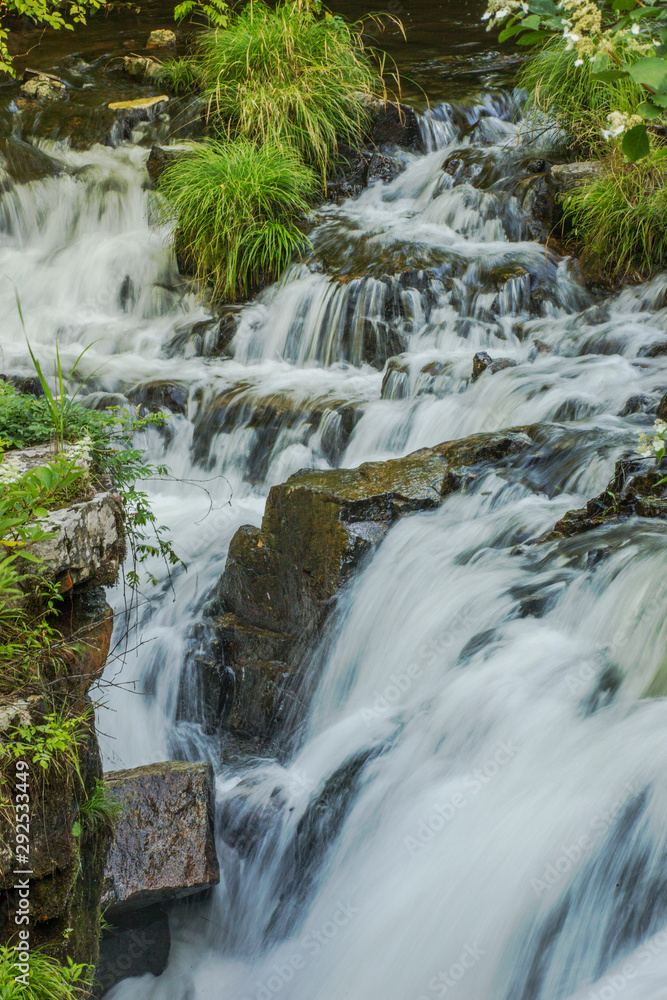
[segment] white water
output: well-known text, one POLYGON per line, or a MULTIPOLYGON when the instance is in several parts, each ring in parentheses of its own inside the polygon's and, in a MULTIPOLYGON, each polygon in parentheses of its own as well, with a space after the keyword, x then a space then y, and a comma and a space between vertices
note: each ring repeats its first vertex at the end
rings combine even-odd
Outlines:
MULTIPOLYGON (((112 690, 97 718, 108 766, 129 766, 182 753, 213 758, 218 769, 218 804, 267 830, 245 859, 219 840, 223 881, 211 900, 174 918, 172 956, 163 976, 124 981, 112 993, 113 1000, 314 1000, 414 1000, 449 995, 476 1000, 582 1000, 591 996, 651 1000, 667 997, 667 703, 640 697, 664 657, 664 531, 659 522, 623 524, 560 545, 532 545, 563 513, 599 492, 649 417, 615 417, 629 396, 667 389, 666 361, 643 359, 640 349, 665 337, 664 278, 601 303, 593 302, 570 265, 531 240, 521 206, 502 182, 502 167, 521 155, 532 137, 525 125, 487 116, 471 134, 478 161, 500 163, 499 178, 490 190, 453 184, 441 168, 460 143, 444 111, 429 127, 431 154, 407 158, 407 169, 389 186, 377 185, 355 201, 322 211, 314 249, 343 283, 301 265, 243 310, 228 361, 210 353, 215 338, 185 336, 207 312, 183 291, 165 242, 168 234, 151 229, 140 148, 60 154, 73 173, 9 191, 0 253, 3 371, 29 373, 11 282, 18 286, 31 340, 48 367, 56 337, 69 364, 91 342, 83 364, 102 390, 126 394, 147 379, 179 381, 188 391, 187 414, 172 419, 168 436, 152 431, 142 443, 182 481, 150 484, 160 523, 166 523, 190 569, 146 594, 133 652, 109 665, 106 675, 137 690, 112 690), (351 466, 484 430, 548 421, 560 422, 545 439, 539 462, 506 479, 490 473, 471 493, 453 496, 434 514, 412 516, 392 529, 368 567, 341 600, 333 634, 312 662, 323 673, 299 747, 285 766, 268 760, 236 773, 194 723, 177 722, 178 689, 194 622, 224 566, 227 545, 239 524, 260 522, 267 487, 303 467, 351 466), (469 384, 473 354, 480 348, 518 365, 469 384), (289 415, 267 444, 251 415, 279 399, 289 415), (383 387, 383 359, 401 351, 401 358, 383 387), (522 601, 544 597, 540 617, 522 609, 522 601), (360 413, 348 440, 341 415, 360 413), (332 779, 343 767, 349 776, 332 791, 332 779)), ((512 105, 488 100, 486 109, 514 117, 512 105)))

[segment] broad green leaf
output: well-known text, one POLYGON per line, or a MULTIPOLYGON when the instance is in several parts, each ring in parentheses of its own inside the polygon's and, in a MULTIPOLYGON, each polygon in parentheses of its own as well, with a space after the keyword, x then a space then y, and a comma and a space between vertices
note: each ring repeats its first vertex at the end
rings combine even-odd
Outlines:
POLYGON ((651 96, 651 102, 655 104, 661 108, 667 108, 667 93, 656 93, 651 96))
POLYGON ((533 13, 554 16, 558 14, 558 10, 556 4, 551 1, 553 0, 528 0, 527 6, 530 12, 533 13))
POLYGON ((526 34, 517 39, 517 44, 524 45, 531 45, 546 38, 550 38, 551 36, 549 32, 543 31, 531 31, 526 34))
POLYGON ((629 68, 630 75, 636 83, 647 86, 657 92, 664 90, 667 85, 667 62, 657 57, 649 57, 644 59, 640 60, 629 68))
POLYGON ((646 157, 650 151, 650 146, 645 124, 641 124, 634 127, 625 133, 622 143, 622 149, 624 154, 629 161, 634 163, 646 157))
POLYGON ((614 82, 629 75, 628 71, 620 70, 606 70, 604 71, 592 74, 592 78, 601 82, 608 83, 614 82))
POLYGON ((523 19, 520 25, 524 28, 534 30, 540 28, 541 18, 539 14, 533 14, 523 19))
POLYGON ((646 120, 652 120, 660 117, 662 113, 658 107, 649 102, 644 102, 638 106, 637 113, 646 120))
POLYGON ((504 29, 499 35, 498 41, 501 43, 512 37, 522 31, 524 26, 521 22, 514 21, 504 29))
POLYGON ((614 0, 612 5, 614 10, 619 11, 626 10, 630 10, 634 9, 637 5, 637 0, 614 0))

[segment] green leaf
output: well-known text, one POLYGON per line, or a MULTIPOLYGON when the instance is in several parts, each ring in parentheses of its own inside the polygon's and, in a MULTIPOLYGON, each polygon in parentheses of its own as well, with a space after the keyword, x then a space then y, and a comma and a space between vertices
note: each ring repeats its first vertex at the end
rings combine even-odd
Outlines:
POLYGON ((626 10, 630 10, 634 9, 637 5, 637 0, 614 0, 612 6, 614 10, 619 11, 626 10))
POLYGON ((512 21, 499 35, 498 41, 501 43, 507 40, 522 31, 524 26, 522 22, 512 21))
POLYGON ((639 61, 629 68, 630 75, 636 83, 647 86, 656 92, 664 90, 667 85, 667 62, 657 57, 648 57, 639 61))
POLYGON ((611 83, 630 75, 626 70, 605 70, 605 71, 593 73, 592 78, 598 81, 606 83, 611 83))
POLYGON ((650 145, 645 124, 638 124, 624 134, 622 145, 622 150, 628 160, 633 163, 645 158, 650 153, 650 145))
POLYGON ((540 28, 541 16, 538 14, 533 14, 523 19, 521 23, 521 27, 532 30, 540 28))
POLYGON ((543 39, 551 37, 549 32, 543 31, 532 31, 516 40, 519 45, 532 45, 543 39))
POLYGON ((651 101, 656 105, 661 108, 667 108, 667 93, 656 93, 651 96, 651 101))
POLYGON ((527 6, 530 12, 543 15, 557 16, 558 12, 557 5, 551 1, 553 0, 528 0, 527 6))
POLYGON ((662 113, 658 107, 649 102, 644 102, 638 106, 637 113, 646 120, 653 120, 660 117, 662 113))

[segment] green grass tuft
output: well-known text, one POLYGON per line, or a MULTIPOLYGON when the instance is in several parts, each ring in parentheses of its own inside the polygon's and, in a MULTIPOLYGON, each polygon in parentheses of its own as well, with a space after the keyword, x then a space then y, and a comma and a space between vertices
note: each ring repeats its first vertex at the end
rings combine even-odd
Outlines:
POLYGON ((1 945, 0 950, 0 997, 4 1000, 79 1000, 89 995, 86 985, 92 969, 84 965, 71 963, 63 965, 39 949, 31 949, 29 963, 28 984, 16 981, 16 977, 22 974, 16 965, 18 953, 11 945, 1 945))
POLYGON ((271 9, 259 0, 251 0, 243 10, 233 16, 227 29, 210 31, 202 35, 197 46, 196 57, 214 125, 218 132, 233 138, 239 136, 255 141, 291 146, 324 177, 328 163, 335 152, 337 138, 359 136, 368 120, 362 96, 369 95, 377 77, 362 43, 360 28, 330 14, 316 15, 307 4, 288 0, 271 9))
MULTIPOLYGON (((593 78, 593 64, 587 59, 582 66, 576 67, 577 50, 567 51, 559 36, 527 62, 519 77, 519 82, 531 95, 531 104, 556 119, 564 129, 586 152, 608 152, 608 146, 599 131, 606 125, 606 117, 612 110, 634 114, 638 105, 645 100, 645 91, 629 77, 607 84, 593 78)), ((636 61, 636 51, 627 61, 636 61)))
POLYGON ((610 163, 607 176, 570 195, 565 203, 565 210, 572 222, 575 236, 583 245, 582 258, 599 263, 606 273, 616 278, 628 276, 644 278, 667 264, 667 229, 664 222, 667 217, 667 151, 657 151, 637 164, 626 163, 618 153, 610 163))
POLYGON ((305 238, 298 224, 306 212, 317 187, 317 179, 313 171, 304 165, 295 151, 268 143, 259 147, 243 137, 232 142, 210 141, 199 144, 193 153, 178 159, 167 167, 158 184, 167 201, 163 216, 176 219, 175 239, 177 248, 202 282, 210 282, 214 296, 229 299, 243 298, 260 283, 275 279, 305 238))

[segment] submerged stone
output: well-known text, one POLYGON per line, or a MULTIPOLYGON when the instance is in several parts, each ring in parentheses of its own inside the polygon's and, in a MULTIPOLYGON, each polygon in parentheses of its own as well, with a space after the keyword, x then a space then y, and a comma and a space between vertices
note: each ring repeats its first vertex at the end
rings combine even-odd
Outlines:
POLYGON ((487 352, 478 352, 473 359, 473 365, 471 379, 473 383, 485 372, 493 374, 510 367, 515 367, 518 363, 513 360, 505 358, 492 359, 487 352))

